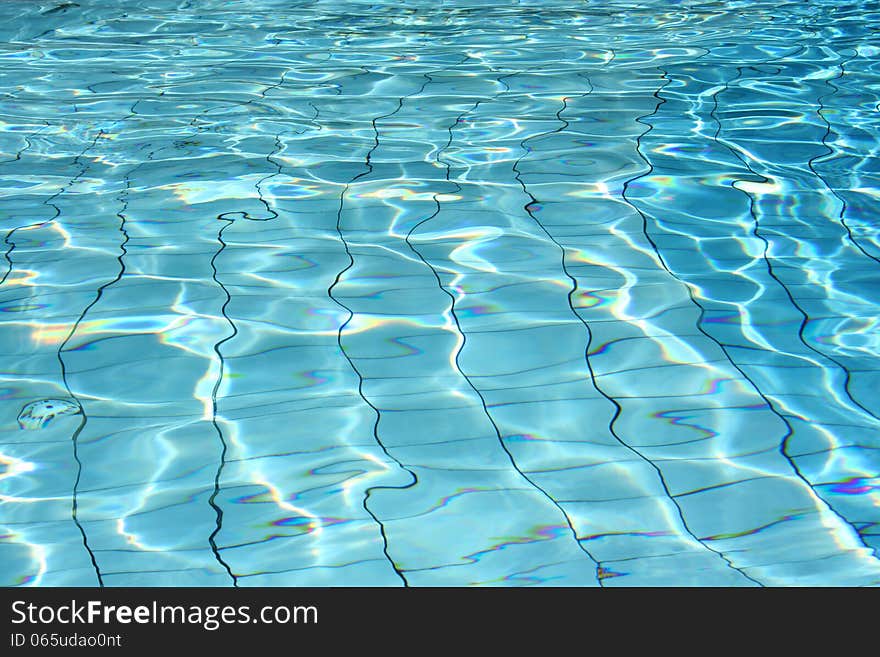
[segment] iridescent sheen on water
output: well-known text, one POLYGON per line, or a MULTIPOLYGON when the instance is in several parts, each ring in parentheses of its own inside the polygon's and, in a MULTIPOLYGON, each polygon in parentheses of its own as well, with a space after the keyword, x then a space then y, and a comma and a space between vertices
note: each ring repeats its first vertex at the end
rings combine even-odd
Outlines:
POLYGON ((486 1, 92 0, 56 3, 0 2, 0 577, 5 585, 389 585, 627 586, 632 585, 868 585, 880 583, 880 190, 880 67, 875 3, 486 1))

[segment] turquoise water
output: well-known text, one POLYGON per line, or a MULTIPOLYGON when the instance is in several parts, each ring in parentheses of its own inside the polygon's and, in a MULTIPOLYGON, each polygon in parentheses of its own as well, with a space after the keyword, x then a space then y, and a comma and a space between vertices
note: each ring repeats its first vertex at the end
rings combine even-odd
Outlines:
POLYGON ((880 56, 877 3, 693 2, 348 2, 81 0, 68 3, 0 3, 0 240, 0 577, 6 586, 448 585, 873 585, 880 583, 880 189, 880 56))

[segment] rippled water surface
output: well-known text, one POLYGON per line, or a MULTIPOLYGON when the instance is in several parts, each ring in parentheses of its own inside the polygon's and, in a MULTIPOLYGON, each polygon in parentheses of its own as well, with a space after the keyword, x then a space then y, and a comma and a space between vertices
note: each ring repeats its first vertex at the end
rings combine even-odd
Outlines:
POLYGON ((300 2, 273 0, 79 0, 66 3, 0 2, 0 500, 0 576, 4 585, 745 585, 868 585, 880 583, 880 259, 878 171, 880 70, 877 3, 803 2, 300 2))

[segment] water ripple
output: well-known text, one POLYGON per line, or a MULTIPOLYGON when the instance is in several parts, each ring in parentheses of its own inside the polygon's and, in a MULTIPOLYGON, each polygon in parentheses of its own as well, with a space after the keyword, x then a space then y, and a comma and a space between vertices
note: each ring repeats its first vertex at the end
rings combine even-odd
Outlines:
POLYGON ((878 16, 859 5, 731 0, 677 4, 623 0, 599 3, 344 2, 113 0, 46 3, 0 2, 0 219, 4 264, 0 287, 0 560, 6 585, 316 585, 626 586, 631 585, 875 585, 880 583, 880 405, 880 313, 878 203, 880 49, 873 44, 878 16))

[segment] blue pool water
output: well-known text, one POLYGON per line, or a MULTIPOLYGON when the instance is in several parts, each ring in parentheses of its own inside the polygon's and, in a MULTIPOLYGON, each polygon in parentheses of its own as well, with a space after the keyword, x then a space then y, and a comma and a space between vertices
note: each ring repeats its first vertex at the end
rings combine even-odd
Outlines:
POLYGON ((0 2, 0 247, 0 577, 3 585, 145 586, 440 585, 875 585, 880 583, 880 110, 880 9, 868 2, 582 2, 181 0, 0 2))

